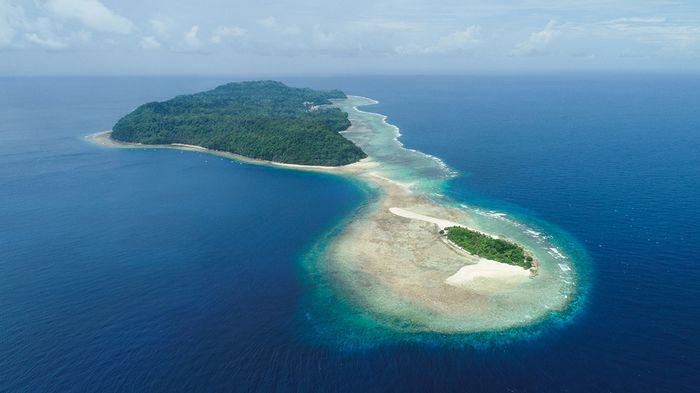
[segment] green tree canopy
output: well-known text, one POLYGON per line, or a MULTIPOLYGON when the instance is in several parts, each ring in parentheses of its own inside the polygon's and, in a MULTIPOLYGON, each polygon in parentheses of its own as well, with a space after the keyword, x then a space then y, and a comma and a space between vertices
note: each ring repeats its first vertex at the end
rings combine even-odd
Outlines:
POLYGON ((496 239, 484 234, 461 227, 454 226, 445 229, 444 233, 449 240, 470 253, 486 259, 519 266, 529 270, 533 264, 533 258, 526 254, 523 248, 516 244, 502 239, 496 239))
POLYGON ((147 103, 120 119, 113 128, 112 138, 119 141, 148 144, 168 144, 175 143, 190 144, 233 153, 253 158, 293 164, 337 166, 358 161, 367 156, 362 150, 338 133, 350 126, 347 114, 337 108, 329 107, 330 99, 347 97, 339 90, 318 91, 306 88, 293 88, 276 81, 255 81, 226 84, 205 92, 179 96, 167 101, 147 103))

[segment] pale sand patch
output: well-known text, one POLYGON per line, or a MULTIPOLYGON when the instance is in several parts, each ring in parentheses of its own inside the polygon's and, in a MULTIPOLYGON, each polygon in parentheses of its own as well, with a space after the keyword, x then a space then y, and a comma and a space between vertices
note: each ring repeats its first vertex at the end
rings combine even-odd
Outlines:
POLYGON ((201 146, 185 144, 177 143, 172 143, 171 146, 181 147, 193 149, 198 150, 206 151, 207 149, 201 146))
POLYGON ((420 214, 401 208, 396 207, 392 207, 388 210, 394 214, 405 218, 414 219, 429 222, 437 225, 440 231, 445 229, 445 228, 457 226, 464 227, 463 225, 448 220, 440 219, 420 214))
POLYGON ((385 181, 398 186, 401 187, 407 191, 410 191, 411 189, 414 185, 414 183, 407 183, 401 182, 382 176, 375 172, 369 172, 368 175, 376 179, 385 181))
POLYGON ((530 271, 521 267, 481 258, 477 264, 464 266, 456 273, 446 279, 444 283, 456 287, 467 288, 479 290, 501 288, 503 283, 516 284, 524 282, 530 278, 530 271))

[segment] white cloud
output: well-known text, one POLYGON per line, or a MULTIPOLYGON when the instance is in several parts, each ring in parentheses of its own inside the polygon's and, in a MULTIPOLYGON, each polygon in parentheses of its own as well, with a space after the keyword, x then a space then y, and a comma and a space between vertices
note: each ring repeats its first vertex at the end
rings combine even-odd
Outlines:
POLYGON ((331 32, 325 32, 316 27, 313 35, 313 39, 316 46, 320 48, 327 48, 331 46, 336 40, 336 34, 331 32))
POLYGON ((17 33, 18 24, 21 24, 24 19, 23 11, 22 8, 13 5, 6 1, 0 0, 0 50, 10 48, 14 46, 14 39, 17 33))
POLYGON ((183 45, 185 49, 199 49, 202 45, 202 43, 198 36, 199 30, 199 25, 193 25, 184 35, 183 45))
POLYGON ((211 42, 217 44, 221 43, 224 39, 231 38, 241 37, 246 34, 246 30, 237 26, 228 27, 224 26, 217 28, 213 34, 210 39, 211 42))
POLYGON ((15 35, 15 30, 8 26, 9 25, 0 24, 0 49, 10 48, 12 46, 15 35))
POLYGON ((162 44, 153 36, 147 36, 142 38, 141 43, 141 47, 146 50, 158 50, 162 48, 162 44))
POLYGON ((456 31, 439 38, 433 45, 403 45, 396 47, 396 52, 400 54, 439 54, 443 53, 464 51, 472 48, 481 42, 480 36, 481 30, 481 26, 471 26, 465 29, 456 31))
POLYGON ((105 6, 98 0, 51 0, 46 3, 48 10, 60 18, 77 20, 90 29, 103 32, 123 34, 129 34, 134 28, 133 23, 129 20, 122 16, 117 14, 105 6))
POLYGON ((545 54, 548 46, 558 37, 562 34, 561 30, 555 21, 550 21, 543 30, 531 34, 527 40, 516 45, 515 49, 512 52, 513 55, 526 56, 545 54))
POLYGON ((472 45, 480 42, 479 36, 481 29, 479 26, 472 26, 468 28, 460 31, 454 32, 446 36, 440 38, 437 44, 431 49, 435 52, 443 52, 456 51, 466 49, 472 45))
POLYGON ((418 24, 404 21, 379 19, 373 19, 371 20, 359 20, 350 22, 350 25, 354 28, 373 31, 409 31, 418 29, 418 24))
POLYGON ((619 18, 611 20, 600 22, 597 24, 606 25, 612 25, 644 23, 663 23, 667 21, 667 18, 663 17, 628 17, 624 18, 619 18))
POLYGON ((297 35, 301 33, 301 29, 297 26, 293 26, 295 25, 291 26, 285 27, 281 29, 280 28, 280 32, 283 34, 288 35, 297 35))
POLYGON ((50 37, 42 37, 35 33, 25 33, 25 39, 30 42, 35 44, 45 49, 56 50, 64 49, 67 45, 63 42, 59 41, 54 38, 50 37))
POLYGON ((68 42, 84 43, 90 41, 90 34, 84 31, 65 32, 61 35, 56 33, 56 25, 50 18, 44 17, 29 17, 23 7, 11 4, 10 1, 0 0, 0 50, 7 49, 22 49, 34 47, 51 50, 59 50, 68 47, 68 42))
POLYGON ((258 20, 258 23, 264 27, 269 28, 276 28, 278 25, 276 18, 272 16, 267 16, 269 17, 263 18, 258 20))
POLYGON ((168 36, 172 25, 172 21, 168 18, 153 18, 149 20, 149 24, 151 28, 157 35, 162 36, 168 36))
POLYGON ((275 17, 270 16, 258 20, 258 23, 262 26, 268 29, 273 30, 279 33, 286 35, 296 35, 301 33, 301 30, 298 26, 294 25, 285 26, 279 23, 275 17))
MULTIPOLYGON (((198 7, 176 6, 164 1, 108 0, 0 0, 0 50, 6 59, 22 62, 34 52, 80 49, 81 56, 65 56, 66 62, 101 64, 104 56, 127 56, 134 51, 160 51, 159 56, 131 57, 127 60, 136 68, 171 52, 180 53, 182 62, 168 66, 183 71, 198 69, 209 71, 196 57, 207 54, 207 62, 239 65, 249 61, 248 70, 274 70, 282 64, 291 72, 308 72, 326 67, 332 71, 375 72, 461 69, 465 67, 518 67, 619 66, 622 56, 642 56, 659 66, 700 68, 700 21, 696 1, 682 0, 669 7, 643 5, 637 0, 563 1, 577 6, 571 7, 545 0, 500 3, 486 0, 439 2, 418 1, 396 8, 396 1, 374 1, 371 12, 363 14, 342 13, 334 3, 320 1, 304 4, 290 14, 280 2, 263 2, 235 7, 235 17, 220 14, 219 1, 202 0, 198 7), (548 57, 508 60, 507 55, 526 57, 540 54, 548 57), (307 65, 304 60, 313 56, 315 61, 307 65), (28 56, 18 56, 19 51, 28 51, 28 56)), ((630 63, 634 67, 647 67, 647 62, 630 63)))
POLYGON ((610 32, 618 33, 641 42, 658 45, 667 48, 683 49, 700 42, 700 27, 697 23, 693 24, 675 22, 662 17, 630 17, 604 21, 596 24, 610 32))

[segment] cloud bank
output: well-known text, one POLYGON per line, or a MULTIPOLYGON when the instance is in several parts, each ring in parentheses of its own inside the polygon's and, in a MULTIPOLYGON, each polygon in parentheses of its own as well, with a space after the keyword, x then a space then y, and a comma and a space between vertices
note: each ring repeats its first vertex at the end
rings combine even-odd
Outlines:
POLYGON ((147 2, 132 0, 0 0, 0 73, 20 73, 27 68, 40 68, 37 59, 51 59, 58 68, 84 70, 88 72, 117 72, 108 65, 108 59, 118 59, 133 72, 166 69, 180 73, 273 70, 307 72, 326 70, 333 72, 389 72, 393 70, 449 72, 473 69, 603 68, 610 67, 680 67, 700 70, 700 3, 688 0, 676 0, 673 7, 630 0, 606 0, 553 2, 544 0, 447 2, 419 0, 398 7, 390 0, 361 0, 353 7, 368 10, 364 13, 351 12, 325 0, 308 0, 291 4, 280 1, 223 6, 219 0, 201 0, 196 3, 151 0, 147 2))

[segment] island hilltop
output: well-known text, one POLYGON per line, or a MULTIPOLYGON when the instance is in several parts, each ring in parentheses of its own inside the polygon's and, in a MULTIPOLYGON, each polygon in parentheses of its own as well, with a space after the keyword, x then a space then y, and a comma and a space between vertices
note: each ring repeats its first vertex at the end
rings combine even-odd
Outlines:
POLYGON ((346 165, 364 159, 366 155, 360 148, 338 134, 350 126, 347 113, 329 105, 329 99, 347 98, 345 94, 338 90, 318 91, 306 88, 293 88, 276 81, 254 81, 226 84, 205 92, 179 96, 167 101, 147 103, 120 119, 113 128, 111 138, 120 142, 154 145, 185 144, 231 153, 255 159, 292 164, 330 166, 346 165))

